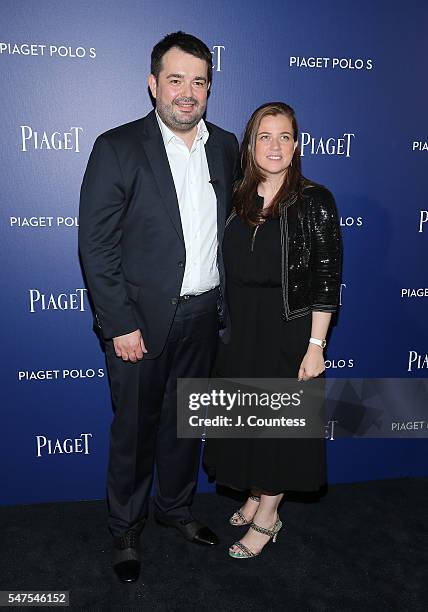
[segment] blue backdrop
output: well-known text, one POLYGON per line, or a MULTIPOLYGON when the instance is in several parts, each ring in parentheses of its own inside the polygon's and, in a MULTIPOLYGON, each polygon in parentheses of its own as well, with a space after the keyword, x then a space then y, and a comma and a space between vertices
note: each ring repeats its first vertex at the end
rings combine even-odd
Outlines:
MULTIPOLYGON (((428 372, 427 275, 428 205, 426 195, 428 144, 426 113, 428 6, 426 2, 389 0, 351 2, 338 0, 292 2, 287 0, 197 2, 193 0, 130 0, 112 1, 2 0, 0 11, 0 67, 2 80, 1 135, 3 306, 2 426, 0 460, 2 476, 0 503, 103 498, 111 408, 103 354, 93 333, 90 310, 77 257, 78 199, 80 184, 93 141, 100 132, 147 114, 151 107, 146 85, 151 47, 166 33, 180 29, 199 36, 212 48, 215 68, 207 118, 241 137, 248 116, 261 103, 279 99, 295 107, 300 124, 304 174, 328 186, 335 195, 341 219, 345 249, 341 311, 327 350, 328 376, 369 377, 426 377, 428 372)), ((428 440, 335 440, 328 442, 329 482, 428 474, 428 440)), ((199 490, 211 490, 202 471, 199 490)))

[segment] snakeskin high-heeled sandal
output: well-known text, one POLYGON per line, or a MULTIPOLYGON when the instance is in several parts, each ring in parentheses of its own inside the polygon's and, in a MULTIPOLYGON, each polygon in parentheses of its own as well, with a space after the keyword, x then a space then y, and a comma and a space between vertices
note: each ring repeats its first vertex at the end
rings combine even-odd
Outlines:
MULTIPOLYGON (((229 522, 232 526, 240 526, 247 525, 251 523, 251 520, 247 519, 243 513, 242 508, 238 510, 230 517, 229 522), (238 519, 241 522, 237 522, 238 519)), ((260 503, 260 496, 250 495, 249 498, 250 499, 258 503, 260 503)))
MULTIPOLYGON (((260 555, 263 549, 257 553, 255 553, 252 551, 240 541, 237 541, 229 550, 229 554, 232 558, 243 559, 251 558, 260 555), (239 548, 239 552, 232 551, 231 549, 234 545, 239 548)), ((267 529, 259 526, 252 522, 250 528, 258 532, 269 536, 269 542, 271 539, 274 544, 277 538, 278 534, 282 527, 282 523, 278 516, 274 525, 271 529, 267 529)))

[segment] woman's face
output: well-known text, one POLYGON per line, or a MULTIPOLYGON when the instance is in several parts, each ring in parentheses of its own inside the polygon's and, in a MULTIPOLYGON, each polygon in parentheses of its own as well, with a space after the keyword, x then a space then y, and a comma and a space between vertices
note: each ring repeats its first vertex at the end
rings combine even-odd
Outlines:
POLYGON ((256 139, 255 156, 256 163, 268 177, 277 178, 285 173, 291 162, 297 142, 294 143, 292 123, 288 116, 281 114, 264 116, 260 123, 256 139))

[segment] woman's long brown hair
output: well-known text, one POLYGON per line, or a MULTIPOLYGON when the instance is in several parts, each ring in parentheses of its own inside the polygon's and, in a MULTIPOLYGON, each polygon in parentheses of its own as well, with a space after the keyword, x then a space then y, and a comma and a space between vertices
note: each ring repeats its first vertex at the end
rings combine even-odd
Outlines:
POLYGON ((265 116, 286 115, 292 123, 294 143, 298 141, 298 128, 294 110, 287 104, 280 102, 270 102, 261 106, 254 111, 246 127, 241 148, 241 166, 243 174, 242 178, 235 186, 233 196, 233 204, 238 215, 251 226, 258 225, 263 217, 267 215, 278 215, 280 205, 291 193, 299 190, 302 178, 300 152, 299 145, 297 145, 281 186, 267 210, 265 209, 262 214, 256 198, 258 184, 265 181, 265 176, 255 159, 255 151, 257 135, 261 121, 265 116))

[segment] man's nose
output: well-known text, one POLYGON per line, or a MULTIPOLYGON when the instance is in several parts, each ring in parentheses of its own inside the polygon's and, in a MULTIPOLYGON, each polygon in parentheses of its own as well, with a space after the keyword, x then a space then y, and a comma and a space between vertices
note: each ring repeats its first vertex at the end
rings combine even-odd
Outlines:
POLYGON ((181 92, 184 97, 192 97, 192 87, 190 82, 183 82, 182 86, 182 90, 181 92))

